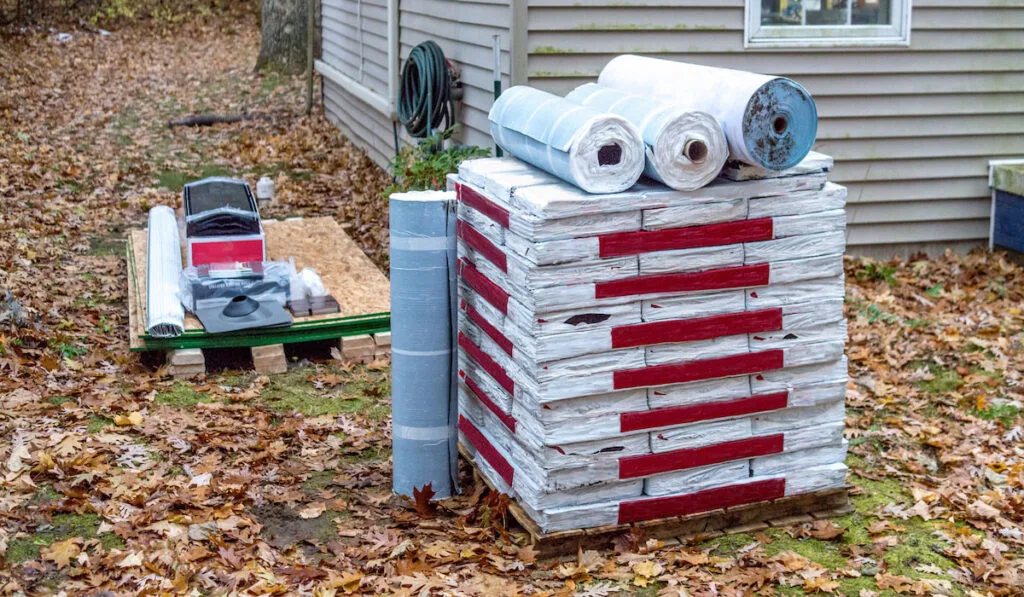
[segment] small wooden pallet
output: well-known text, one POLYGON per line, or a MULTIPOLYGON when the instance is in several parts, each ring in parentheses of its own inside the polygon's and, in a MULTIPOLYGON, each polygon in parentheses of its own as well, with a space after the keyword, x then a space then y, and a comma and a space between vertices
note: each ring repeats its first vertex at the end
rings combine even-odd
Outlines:
MULTIPOLYGON (((343 337, 334 342, 343 361, 363 363, 390 359, 391 352, 390 341, 390 332, 382 332, 371 335, 367 334, 343 337)), ((233 362, 244 362, 251 358, 253 368, 257 373, 270 374, 283 373, 287 371, 287 360, 284 344, 273 344, 248 347, 236 347, 231 350, 246 352, 229 359, 233 362)), ((207 352, 200 348, 186 348, 165 351, 166 361, 172 376, 178 379, 185 379, 207 373, 207 352)), ((298 342, 290 345, 314 344, 298 342)))
MULTIPOLYGON (((835 489, 781 498, 769 501, 683 516, 666 518, 636 523, 545 533, 516 502, 510 501, 509 512, 530 537, 530 543, 542 558, 575 557, 580 549, 608 549, 617 537, 635 530, 639 536, 661 540, 668 544, 685 543, 692 540, 713 538, 721 535, 754 532, 771 527, 783 527, 819 519, 841 516, 852 511, 848 496, 849 487, 835 489)), ((494 490, 494 486, 476 468, 471 458, 460 443, 460 454, 473 465, 475 478, 494 490)))
POLYGON ((255 369, 264 372, 280 372, 285 365, 284 344, 343 340, 339 349, 346 358, 359 361, 373 360, 379 351, 390 353, 389 281, 331 217, 264 221, 268 260, 295 259, 296 268, 311 267, 319 273, 328 292, 338 301, 341 313, 296 317, 290 327, 257 329, 220 334, 208 334, 194 315, 186 314, 185 333, 175 338, 155 338, 146 332, 146 278, 147 236, 145 230, 130 230, 127 244, 130 347, 132 351, 163 351, 176 377, 187 377, 205 372, 204 348, 242 348, 250 350, 255 369), (378 350, 378 344, 387 348, 378 350))

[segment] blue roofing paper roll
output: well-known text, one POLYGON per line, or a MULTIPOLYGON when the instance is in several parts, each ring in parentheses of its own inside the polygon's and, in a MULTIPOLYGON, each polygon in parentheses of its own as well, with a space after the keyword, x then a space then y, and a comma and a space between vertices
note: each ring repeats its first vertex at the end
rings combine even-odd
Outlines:
POLYGON ((454 333, 457 325, 455 295, 457 247, 456 242, 456 200, 453 192, 423 191, 390 195, 390 246, 391 280, 393 491, 412 498, 413 491, 429 484, 437 499, 449 498, 457 486, 457 395, 454 333))
POLYGON ((709 112, 719 121, 727 137, 731 155, 735 159, 770 170, 785 170, 798 164, 811 150, 817 131, 817 113, 815 104, 809 93, 796 82, 786 78, 631 55, 622 55, 609 62, 599 75, 598 84, 626 92, 676 104, 687 109, 709 112))
POLYGON ((592 108, 621 116, 640 129, 646 148, 644 174, 674 189, 688 191, 698 189, 708 184, 718 176, 729 155, 726 137, 716 119, 706 112, 689 110, 676 104, 660 101, 591 83, 578 87, 567 95, 566 99, 592 108))
POLYGON ((590 193, 611 193, 623 191, 633 186, 641 174, 645 163, 644 145, 639 130, 622 117, 599 111, 527 86, 516 86, 505 91, 494 103, 489 114, 491 134, 497 144, 506 152, 556 176, 590 193))

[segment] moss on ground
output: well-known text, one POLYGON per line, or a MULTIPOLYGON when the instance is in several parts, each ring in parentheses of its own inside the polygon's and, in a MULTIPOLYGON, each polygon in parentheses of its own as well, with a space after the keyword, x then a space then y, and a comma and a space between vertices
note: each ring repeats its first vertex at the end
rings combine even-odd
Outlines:
POLYGON ((93 513, 62 513, 54 516, 50 524, 38 526, 36 532, 26 537, 16 538, 10 541, 4 557, 10 564, 18 564, 39 558, 42 549, 56 542, 75 537, 86 539, 98 538, 105 549, 125 547, 124 541, 119 537, 111 533, 97 534, 101 521, 99 516, 93 513))
POLYGON ((794 538, 786 529, 775 528, 764 531, 766 535, 771 539, 771 543, 765 545, 765 552, 769 555, 774 556, 787 551, 794 552, 829 569, 838 569, 844 567, 848 564, 847 558, 840 553, 840 546, 838 542, 820 540, 812 538, 794 538))
POLYGON ((90 416, 86 429, 88 433, 99 433, 109 426, 114 425, 113 419, 95 414, 90 416))
POLYGON ((200 403, 208 403, 212 401, 210 397, 204 394, 195 391, 191 385, 181 382, 175 382, 169 391, 158 393, 154 400, 157 404, 170 406, 191 408, 200 403))
POLYGON ((918 382, 918 387, 923 391, 930 394, 947 394, 956 390, 963 383, 963 379, 957 371, 953 368, 946 368, 934 363, 923 363, 919 362, 911 365, 919 367, 926 366, 934 378, 918 382))
POLYGON ((390 386, 386 375, 374 382, 364 381, 351 381, 334 387, 326 391, 315 389, 308 379, 316 371, 311 368, 295 368, 284 374, 274 376, 262 394, 262 400, 268 406, 278 411, 287 412, 297 411, 307 416, 336 415, 342 413, 361 413, 373 420, 381 420, 390 413, 390 406, 383 398, 390 394, 390 386))

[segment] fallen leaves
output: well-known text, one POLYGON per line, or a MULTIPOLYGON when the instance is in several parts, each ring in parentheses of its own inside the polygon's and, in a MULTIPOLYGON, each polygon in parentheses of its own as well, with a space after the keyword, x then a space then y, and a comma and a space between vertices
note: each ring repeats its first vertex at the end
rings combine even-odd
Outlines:
POLYGON ((417 513, 421 516, 427 518, 432 517, 436 511, 436 507, 431 501, 436 494, 432 488, 432 483, 428 483, 420 488, 413 488, 414 503, 417 513))

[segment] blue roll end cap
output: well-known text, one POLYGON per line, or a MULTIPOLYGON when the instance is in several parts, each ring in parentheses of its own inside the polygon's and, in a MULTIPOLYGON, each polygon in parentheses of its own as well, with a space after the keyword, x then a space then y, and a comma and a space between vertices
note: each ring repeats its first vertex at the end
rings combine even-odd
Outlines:
POLYGON ((743 132, 747 150, 761 168, 778 171, 794 167, 802 161, 811 150, 816 138, 817 128, 817 112, 814 100, 804 88, 794 81, 784 78, 776 78, 761 86, 752 96, 744 113, 743 132))

